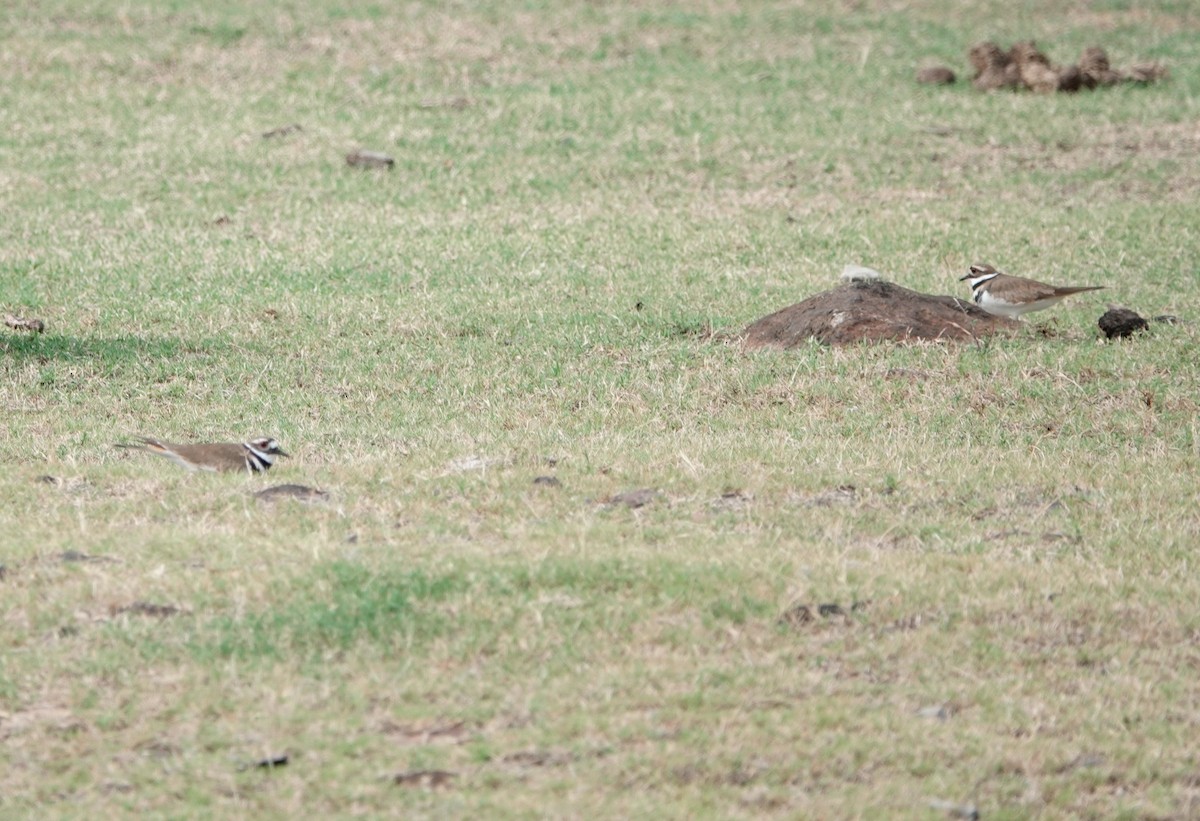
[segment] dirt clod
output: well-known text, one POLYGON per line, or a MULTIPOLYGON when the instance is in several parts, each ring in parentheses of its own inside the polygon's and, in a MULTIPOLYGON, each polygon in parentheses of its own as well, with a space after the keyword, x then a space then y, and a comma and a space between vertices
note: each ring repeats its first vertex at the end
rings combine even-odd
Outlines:
POLYGON ((142 615, 160 618, 164 618, 182 613, 181 609, 173 605, 159 604, 138 600, 129 605, 113 609, 113 615, 127 614, 132 615, 142 615))
POLYGON ((43 333, 45 329, 45 324, 42 320, 29 318, 19 317, 10 314, 5 316, 4 320, 4 324, 13 330, 26 331, 37 333, 43 333))
POLYGON ((433 789, 450 786, 457 777, 456 773, 443 770, 413 770, 394 775, 391 780, 394 784, 409 787, 433 789))
POLYGON ((303 130, 302 126, 297 123, 287 125, 278 127, 262 133, 262 139, 270 139, 283 137, 303 130))
POLYGON ((811 340, 830 345, 846 345, 867 342, 931 340, 950 340, 967 341, 999 333, 1012 333, 1021 327, 1017 321, 987 313, 972 303, 952 297, 923 294, 885 281, 876 280, 854 282, 821 293, 758 320, 743 330, 743 343, 746 348, 772 347, 786 349, 800 346, 811 340))
POLYGON ((1108 339, 1129 337, 1136 332, 1148 330, 1149 325, 1146 320, 1134 311, 1124 308, 1110 308, 1098 319, 1098 325, 1108 339))
POLYGON ((778 619, 777 623, 782 626, 793 627, 799 627, 814 621, 814 616, 810 607, 805 604, 797 604, 788 608, 778 619))
POLYGON ((390 169, 394 167, 396 161, 391 156, 378 152, 360 149, 346 155, 346 162, 350 167, 373 168, 383 168, 390 169))
MULTIPOLYGON (((1063 66, 1053 63, 1032 40, 1018 42, 1006 51, 992 41, 978 42, 968 50, 968 59, 974 72, 971 82, 980 91, 994 91, 1007 89, 1026 90, 1043 93, 1063 92, 1069 93, 1127 83, 1149 84, 1165 78, 1168 70, 1159 62, 1135 63, 1127 69, 1113 69, 1105 50, 1096 44, 1083 51, 1077 64, 1063 66)), ((930 82, 922 79, 918 71, 918 82, 930 82)))
POLYGON ((646 488, 622 492, 614 495, 605 500, 605 504, 612 506, 624 506, 631 509, 641 508, 654 502, 659 496, 656 490, 646 488))
POLYGON ((63 562, 68 563, 100 562, 104 562, 115 561, 107 557, 100 557, 92 556, 82 552, 74 550, 68 550, 58 554, 58 558, 63 562))
POLYGON ((948 85, 953 84, 956 80, 956 76, 953 70, 945 66, 933 66, 919 69, 915 77, 918 83, 934 85, 948 85))
POLYGON ((269 487, 255 493, 254 496, 260 501, 268 503, 290 498, 303 503, 316 503, 328 500, 329 496, 328 492, 302 485, 289 483, 269 487))

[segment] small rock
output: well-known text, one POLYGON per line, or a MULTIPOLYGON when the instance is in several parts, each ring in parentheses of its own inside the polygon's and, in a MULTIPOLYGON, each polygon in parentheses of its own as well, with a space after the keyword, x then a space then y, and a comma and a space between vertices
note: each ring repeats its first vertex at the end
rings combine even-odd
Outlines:
POLYGON ((845 611, 838 603, 826 603, 818 606, 818 614, 823 617, 827 618, 835 616, 840 616, 845 615, 845 611))
POLYGON ((163 618, 176 615, 182 612, 179 608, 172 605, 157 604, 143 601, 136 601, 132 604, 114 609, 114 615, 124 614, 141 615, 163 618))
POLYGON ((1133 65, 1119 73, 1120 78, 1128 82, 1139 84, 1147 84, 1166 78, 1168 74, 1168 70, 1166 66, 1158 62, 1147 62, 1133 65))
POLYGON ((545 750, 525 750, 507 754, 500 758, 502 762, 531 767, 561 766, 574 760, 574 756, 568 753, 562 753, 545 750))
POLYGON ((933 66, 920 69, 916 75, 916 81, 921 84, 942 85, 948 85, 953 84, 956 80, 956 75, 950 68, 943 66, 933 66))
POLYGON ((542 475, 535 477, 532 483, 535 485, 550 487, 561 487, 561 481, 555 477, 542 475))
POLYGON ((435 789, 448 786, 457 778, 457 773, 441 770, 413 770, 394 775, 391 780, 395 784, 408 787, 420 787, 428 789, 435 789))
POLYGON ((1056 768, 1055 772, 1060 773, 1064 773, 1079 769, 1089 769, 1099 767, 1105 764, 1106 760, 1103 756, 1092 753, 1083 753, 1056 768))
POLYGON ((748 505, 754 500, 752 494, 735 489, 727 489, 718 497, 711 502, 710 506, 715 510, 722 510, 733 511, 742 509, 748 505))
POLYGON ((391 169, 395 164, 395 160, 388 155, 378 152, 359 149, 346 155, 346 163, 352 167, 373 168, 384 168, 391 169))
POLYGON ((876 280, 882 277, 881 273, 871 268, 855 264, 846 264, 840 276, 843 281, 850 282, 876 280))
POLYGON ((267 139, 278 138, 302 131, 302 125, 295 123, 283 126, 272 129, 262 133, 262 138, 267 139))
POLYGON ((1099 326, 1108 339, 1129 337, 1135 332, 1147 330, 1149 326, 1145 319, 1133 311, 1125 308, 1111 308, 1097 320, 1099 326))
POLYGON ((932 705, 920 708, 915 712, 918 717, 943 721, 947 720, 952 716, 952 711, 944 704, 932 705))
POLYGON ((779 618, 777 622, 780 626, 797 627, 813 622, 814 618, 811 608, 805 604, 795 604, 787 609, 779 618))
POLYGON ((270 503, 283 499, 290 498, 303 503, 315 503, 327 501, 330 495, 326 492, 312 487, 291 483, 273 486, 259 491, 253 495, 260 501, 270 503))
POLYGON ((75 550, 68 550, 59 554, 58 557, 61 561, 69 563, 80 562, 85 562, 102 561, 104 560, 75 550))
POLYGON ((1057 90, 1061 92, 1072 93, 1076 92, 1085 87, 1085 81, 1084 76, 1078 66, 1074 65, 1070 65, 1060 69, 1058 73, 1058 83, 1057 90))
POLYGON ((631 509, 636 509, 648 505, 657 499, 658 493, 652 489, 638 489, 613 495, 607 500, 606 504, 611 505, 622 505, 631 509))

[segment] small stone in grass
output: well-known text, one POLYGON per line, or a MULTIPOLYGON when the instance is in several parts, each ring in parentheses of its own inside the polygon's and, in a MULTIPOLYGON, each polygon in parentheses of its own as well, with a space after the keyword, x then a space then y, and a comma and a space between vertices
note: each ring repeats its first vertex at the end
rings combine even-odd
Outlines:
POLYGON ((61 561, 70 563, 77 562, 104 562, 113 560, 107 557, 100 557, 92 556, 82 552, 74 550, 67 550, 57 555, 61 561))
POLYGON ((329 496, 327 492, 314 488, 298 484, 281 484, 264 489, 255 493, 254 496, 260 501, 269 503, 288 498, 307 503, 325 502, 329 496))
POLYGON ((613 495, 605 502, 610 505, 622 505, 631 509, 636 509, 648 505, 657 499, 658 493, 652 489, 645 488, 623 492, 613 495))
POLYGON ((933 719, 940 721, 944 721, 950 718, 952 712, 946 704, 938 704, 920 708, 916 712, 917 716, 922 718, 933 719))
POLYGON ((264 769, 271 770, 285 766, 289 763, 289 755, 287 753, 271 756, 260 759, 242 767, 240 769, 244 770, 249 769, 264 769))
POLYGON ((953 84, 956 80, 956 76, 952 69, 945 66, 933 66, 920 69, 915 76, 918 83, 936 85, 948 85, 953 84))
POLYGON ((811 608, 805 604, 797 604, 788 608, 779 618, 777 622, 780 626, 798 627, 813 621, 814 617, 811 608))
POLYGON ((441 770, 413 770, 397 774, 391 778, 393 783, 401 786, 434 789, 449 786, 453 780, 457 778, 457 773, 441 770))
POLYGON ((182 612, 179 608, 172 605, 158 604, 138 600, 129 605, 117 608, 113 614, 120 614, 143 615, 161 618, 176 615, 182 612))
POLYGON ((283 126, 272 129, 262 133, 262 139, 271 139, 286 136, 303 130, 302 126, 296 122, 292 124, 283 126))
POLYGON ((394 158, 380 152, 359 149, 346 155, 346 163, 352 167, 373 168, 384 168, 391 169, 395 164, 394 158))

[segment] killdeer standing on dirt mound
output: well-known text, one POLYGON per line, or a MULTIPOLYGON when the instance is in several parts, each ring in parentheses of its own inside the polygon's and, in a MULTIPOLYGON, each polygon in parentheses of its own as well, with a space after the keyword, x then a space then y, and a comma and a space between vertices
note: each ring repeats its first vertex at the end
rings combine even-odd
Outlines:
POLYGON ((1029 312, 1042 310, 1054 306, 1064 298, 1073 294, 1101 289, 1105 286, 1055 286, 1029 279, 1000 273, 989 264, 975 264, 970 266, 969 273, 961 277, 959 281, 970 280, 974 302, 986 311, 992 314, 1015 318, 1029 312))
POLYGON ((206 471, 264 473, 273 465, 276 456, 288 457, 274 438, 260 437, 241 443, 174 444, 149 437, 141 437, 139 443, 120 443, 117 447, 143 450, 167 458, 188 469, 206 471))

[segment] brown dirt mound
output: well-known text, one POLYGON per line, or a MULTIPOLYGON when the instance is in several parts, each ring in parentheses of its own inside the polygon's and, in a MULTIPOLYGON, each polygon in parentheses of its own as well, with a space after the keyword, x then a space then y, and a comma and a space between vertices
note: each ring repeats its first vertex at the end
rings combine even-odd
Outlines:
POLYGON ((1016 321, 986 313, 972 303, 952 297, 922 294, 885 281, 876 280, 854 282, 816 295, 756 321, 745 329, 743 343, 747 348, 774 347, 786 349, 804 344, 811 338, 828 345, 845 345, 863 342, 934 340, 966 341, 998 333, 1010 333, 1021 326, 1016 321))
POLYGON ((973 69, 972 83, 978 90, 1024 89, 1042 93, 1073 92, 1129 82, 1145 84, 1164 79, 1167 75, 1167 68, 1158 62, 1137 63, 1126 69, 1112 69, 1106 50, 1099 46, 1091 46, 1084 50, 1077 64, 1062 66, 1055 64, 1031 40, 1018 42, 1006 51, 993 41, 984 41, 971 46, 967 57, 973 69))

